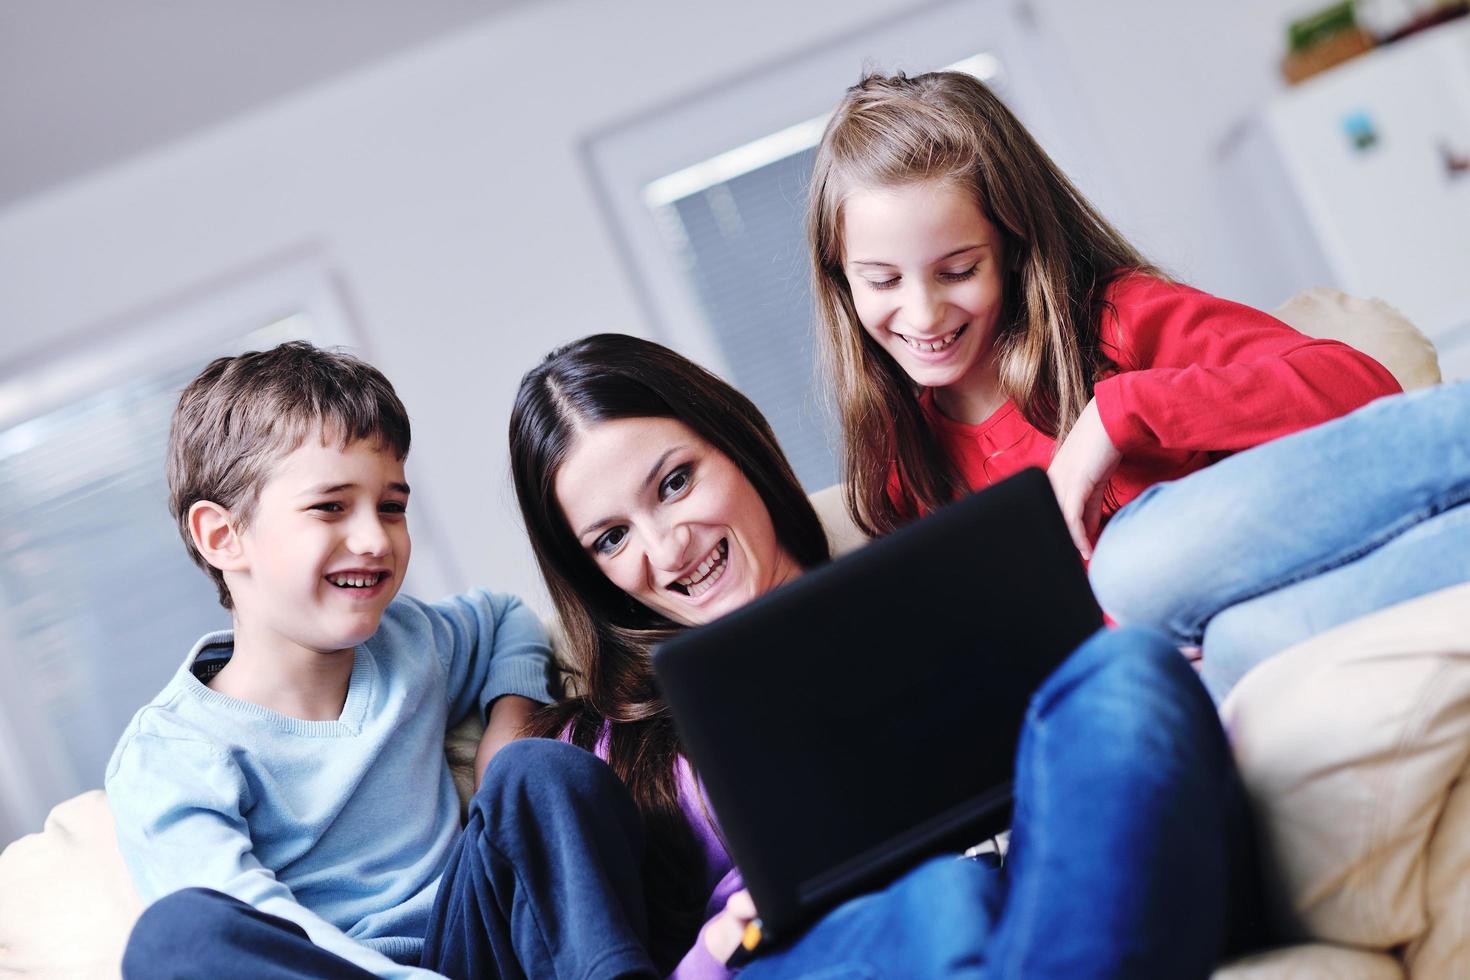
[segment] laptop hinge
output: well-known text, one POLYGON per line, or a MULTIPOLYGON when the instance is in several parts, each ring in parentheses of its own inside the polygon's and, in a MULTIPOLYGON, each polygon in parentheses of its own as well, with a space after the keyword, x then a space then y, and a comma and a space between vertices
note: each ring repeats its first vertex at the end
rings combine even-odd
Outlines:
POLYGON ((984 826, 987 818, 1001 813, 1011 802, 1011 783, 1006 783, 949 809, 904 833, 798 884, 797 895, 801 907, 829 907, 859 889, 863 884, 884 880, 901 871, 921 857, 951 848, 958 853, 971 844, 1005 828, 984 826))

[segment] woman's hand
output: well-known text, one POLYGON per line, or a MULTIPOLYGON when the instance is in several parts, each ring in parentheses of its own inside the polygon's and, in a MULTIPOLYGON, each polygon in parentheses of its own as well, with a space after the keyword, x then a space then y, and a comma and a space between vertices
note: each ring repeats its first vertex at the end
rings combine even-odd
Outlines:
POLYGON ((724 963, 728 961, 740 947, 746 927, 757 915, 756 909, 748 890, 742 889, 730 895, 723 910, 704 929, 704 941, 707 949, 719 963, 724 963))
POLYGON ((1119 465, 1121 456, 1104 428, 1094 399, 1088 403, 1060 447, 1055 452, 1048 473, 1072 539, 1084 559, 1090 561, 1093 546, 1098 536, 1104 493, 1108 480, 1119 465))

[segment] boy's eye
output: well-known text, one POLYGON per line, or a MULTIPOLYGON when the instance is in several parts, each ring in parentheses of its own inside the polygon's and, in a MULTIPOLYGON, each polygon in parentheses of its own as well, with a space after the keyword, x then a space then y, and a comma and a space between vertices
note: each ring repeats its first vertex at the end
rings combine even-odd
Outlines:
POLYGON ((620 526, 609 529, 598 537, 593 544, 593 550, 599 555, 608 555, 615 552, 626 536, 628 530, 624 527, 620 526))
POLYGON ((975 274, 978 263, 963 270, 941 273, 940 278, 946 281, 953 282, 963 281, 969 279, 975 274))
POLYGON ((660 500, 666 500, 681 493, 689 487, 691 466, 686 464, 677 468, 664 478, 660 486, 660 500))

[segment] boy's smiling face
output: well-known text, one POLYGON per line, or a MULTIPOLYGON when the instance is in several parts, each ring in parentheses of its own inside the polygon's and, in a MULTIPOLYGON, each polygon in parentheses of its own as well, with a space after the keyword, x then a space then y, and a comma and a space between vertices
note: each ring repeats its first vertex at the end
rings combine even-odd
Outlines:
POLYGON ((303 652, 329 654, 350 650, 376 632, 382 613, 399 589, 409 562, 411 545, 406 512, 409 495, 402 462, 373 442, 359 439, 340 449, 335 440, 308 437, 301 446, 277 462, 261 490, 248 525, 239 534, 239 564, 225 573, 236 608, 237 641, 286 653, 303 652))

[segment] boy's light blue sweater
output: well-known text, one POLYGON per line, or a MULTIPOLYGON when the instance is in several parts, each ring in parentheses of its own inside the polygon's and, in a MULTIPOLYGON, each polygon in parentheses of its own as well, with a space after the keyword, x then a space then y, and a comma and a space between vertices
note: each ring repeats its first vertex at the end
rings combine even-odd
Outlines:
POLYGON ((393 962, 417 962, 429 913, 452 842, 460 830, 459 801, 443 754, 446 729, 501 695, 515 694, 543 702, 550 700, 550 648, 540 620, 515 597, 478 592, 431 604, 401 596, 390 604, 376 633, 356 650, 342 717, 335 721, 302 721, 214 692, 190 672, 197 659, 233 648, 230 630, 201 638, 165 689, 133 718, 109 761, 106 785, 124 858, 145 903, 184 887, 210 887, 301 925, 315 943, 383 977, 427 976, 393 962))

